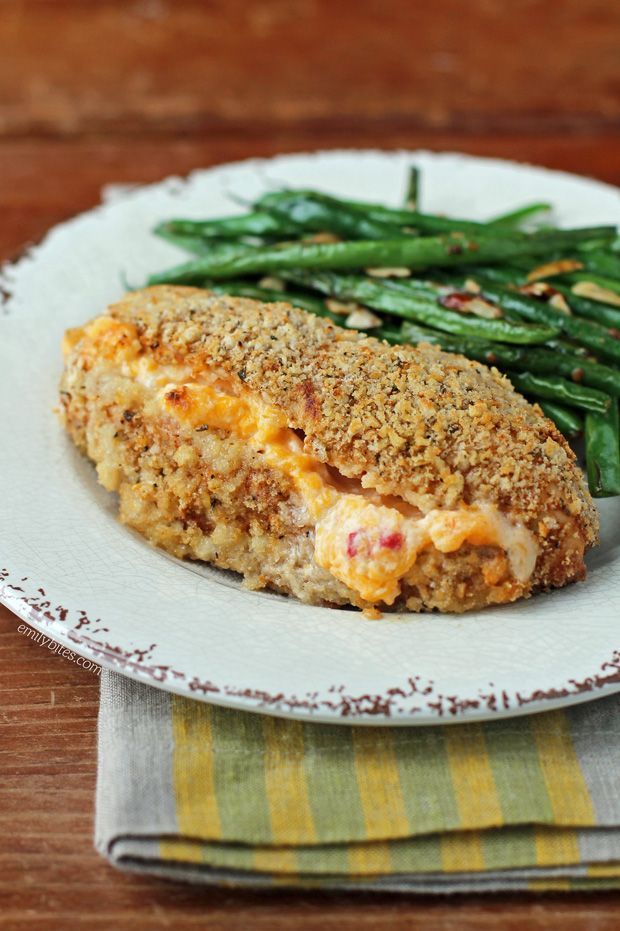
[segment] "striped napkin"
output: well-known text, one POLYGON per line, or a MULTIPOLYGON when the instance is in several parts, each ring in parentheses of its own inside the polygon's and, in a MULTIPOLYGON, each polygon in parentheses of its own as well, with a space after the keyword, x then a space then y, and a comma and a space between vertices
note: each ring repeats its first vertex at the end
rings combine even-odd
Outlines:
POLYGON ((181 698, 104 671, 101 691, 96 829, 97 848, 119 868, 206 883, 374 889, 431 893, 512 890, 564 890, 620 887, 620 695, 561 711, 490 723, 421 728, 352 727, 308 724, 219 708, 181 698))

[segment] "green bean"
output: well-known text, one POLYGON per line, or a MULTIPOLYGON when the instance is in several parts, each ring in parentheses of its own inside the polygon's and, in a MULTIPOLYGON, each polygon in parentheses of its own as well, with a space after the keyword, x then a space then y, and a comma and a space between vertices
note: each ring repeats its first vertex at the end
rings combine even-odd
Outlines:
POLYGON ((170 229, 156 228, 152 231, 161 238, 182 249, 190 253, 197 255, 202 255, 209 254, 214 245, 215 241, 208 242, 200 237, 184 233, 182 234, 172 232, 170 229))
POLYGON ((250 252, 258 246, 229 240, 204 239, 199 236, 188 233, 172 232, 169 228, 165 228, 161 228, 153 231, 163 239, 194 255, 223 259, 232 255, 236 256, 243 250, 250 252))
POLYGON ((458 313, 441 307, 438 303, 436 294, 417 293, 395 282, 354 276, 337 275, 328 273, 311 273, 301 274, 297 273, 285 273, 286 278, 299 285, 304 285, 343 300, 354 300, 374 309, 407 319, 412 319, 444 331, 461 335, 518 344, 528 344, 541 343, 558 334, 557 328, 542 326, 528 326, 501 319, 488 319, 458 313))
POLYGON ((171 235, 194 236, 207 240, 216 239, 233 239, 250 236, 266 237, 278 237, 292 235, 296 235, 298 231, 298 225, 265 211, 255 211, 239 216, 225 217, 208 220, 174 219, 163 221, 154 228, 154 232, 158 235, 167 238, 171 235))
POLYGON ((597 355, 616 363, 620 363, 620 339, 613 329, 607 328, 593 321, 582 319, 576 316, 569 316, 558 312, 565 319, 561 321, 556 317, 556 324, 566 336, 586 347, 597 355))
POLYGON ((600 250, 601 251, 584 252, 580 255, 584 260, 586 271, 620 281, 620 258, 616 255, 600 250))
POLYGON ((390 208, 382 205, 335 197, 308 190, 269 191, 254 204, 261 209, 286 211, 298 200, 317 199, 337 210, 353 211, 360 215, 367 216, 378 222, 394 226, 414 227, 427 233, 461 232, 480 236, 485 234, 495 236, 523 237, 540 236, 553 243, 555 235, 571 232, 572 236, 570 242, 577 243, 584 242, 596 237, 606 241, 615 235, 615 226, 601 226, 585 228, 578 230, 561 230, 557 229, 543 230, 530 234, 495 228, 484 222, 428 214, 401 208, 390 208))
MULTIPOLYGON (((325 244, 293 243, 282 246, 237 247, 240 252, 235 256, 233 246, 228 258, 208 255, 150 276, 148 284, 169 283, 191 283, 204 278, 226 278, 249 274, 275 272, 287 269, 357 269, 371 267, 402 267, 419 270, 434 266, 447 267, 483 262, 500 263, 523 254, 533 255, 548 252, 548 242, 534 234, 517 238, 506 237, 473 239, 459 236, 444 236, 372 241, 366 240, 325 244)), ((567 230, 553 235, 570 240, 573 234, 567 230)))
POLYGON ((502 214, 487 222, 491 227, 511 228, 519 227, 525 220, 530 220, 535 216, 541 214, 548 214, 552 208, 551 204, 544 202, 538 202, 526 205, 506 213, 502 214))
POLYGON ((541 399, 537 402, 547 417, 553 421, 563 435, 569 439, 575 439, 582 435, 584 426, 582 418, 573 410, 555 402, 541 399))
POLYGON ((528 239, 539 238, 549 243, 549 250, 571 244, 576 244, 596 238, 607 241, 616 235, 616 228, 612 226, 600 226, 569 230, 551 229, 528 234, 494 228, 483 222, 451 218, 399 208, 391 208, 381 205, 334 197, 307 190, 271 191, 261 197, 255 205, 262 209, 286 210, 297 198, 309 199, 316 198, 330 204, 334 209, 351 210, 380 222, 395 226, 415 227, 429 233, 461 232, 479 236, 508 237, 512 239, 518 237, 528 239))
POLYGON ((449 218, 422 213, 408 208, 389 208, 379 205, 334 197, 310 190, 287 190, 270 192, 262 196, 255 204, 261 209, 280 210, 287 214, 294 204, 311 200, 320 200, 324 205, 328 205, 336 213, 346 212, 358 218, 365 217, 385 225, 398 228, 405 227, 409 228, 414 227, 425 232, 444 233, 458 231, 473 234, 482 232, 486 229, 485 224, 473 221, 449 218))
POLYGON ((580 244, 577 248, 579 252, 583 254, 582 257, 595 254, 601 251, 608 251, 611 253, 617 250, 617 246, 620 245, 620 237, 615 237, 612 241, 592 239, 585 243, 580 244))
POLYGON ((405 206, 409 209, 414 211, 418 209, 420 202, 420 194, 421 174, 420 170, 417 166, 413 165, 409 167, 407 182, 407 187, 405 199, 405 206))
POLYGON ((575 360, 575 364, 580 364, 581 360, 586 359, 593 361, 598 361, 592 353, 587 347, 583 347, 572 341, 556 337, 544 341, 544 347, 573 357, 575 360))
POLYGON ((571 406, 601 413, 607 411, 611 403, 611 398, 601 391, 578 384, 559 377, 535 375, 528 372, 518 373, 509 370, 507 373, 514 387, 520 392, 533 395, 549 400, 563 402, 571 406))
POLYGON ((277 199, 269 209, 274 217, 281 219, 283 223, 290 223, 299 231, 328 231, 350 240, 391 240, 411 235, 411 233, 404 233, 398 225, 381 222, 355 211, 334 205, 329 197, 316 193, 310 194, 294 193, 277 199))
MULTIPOLYGON (((297 195, 306 198, 318 196, 331 204, 334 208, 353 210, 388 225, 413 227, 427 233, 460 232, 476 235, 491 234, 496 236, 505 234, 502 230, 480 221, 458 219, 454 217, 446 217, 399 208, 386 207, 381 204, 371 204, 360 201, 342 198, 338 198, 308 190, 272 191, 260 198, 255 205, 268 210, 278 209, 278 203, 291 203, 297 195)), ((594 226, 576 230, 561 230, 557 229, 541 230, 534 234, 507 232, 511 236, 543 235, 551 237, 555 234, 569 232, 573 233, 572 242, 577 243, 586 242, 596 237, 605 243, 616 235, 616 228, 612 226, 594 226)))
POLYGON ((585 419, 585 445, 588 480, 591 493, 596 497, 608 497, 620 494, 620 431, 618 401, 615 401, 606 414, 588 413, 585 419))
MULTIPOLYGON (((455 274, 461 273, 464 278, 471 279, 477 281, 482 278, 489 282, 502 285, 511 286, 520 285, 525 283, 525 273, 513 265, 499 265, 497 266, 474 266, 465 270, 455 270, 455 274)), ((440 268, 437 273, 442 274, 442 270, 440 268)), ((436 270, 432 270, 433 275, 436 270)))
MULTIPOLYGON (((455 292, 459 293, 464 289, 469 276, 465 277, 448 274, 440 275, 441 284, 425 279, 408 279, 395 281, 389 280, 385 282, 385 287, 392 289, 425 296, 429 299, 434 299, 444 306, 445 299, 455 292)), ((553 336, 544 341, 544 345, 552 349, 579 357, 586 357, 591 353, 588 349, 568 340, 553 336)), ((516 321, 523 319, 523 314, 514 312, 508 301, 503 301, 501 305, 486 293, 479 296, 499 309, 506 319, 516 321)), ((472 292, 466 294, 473 299, 479 295, 472 292)), ((556 326, 554 317, 554 327, 556 326)))

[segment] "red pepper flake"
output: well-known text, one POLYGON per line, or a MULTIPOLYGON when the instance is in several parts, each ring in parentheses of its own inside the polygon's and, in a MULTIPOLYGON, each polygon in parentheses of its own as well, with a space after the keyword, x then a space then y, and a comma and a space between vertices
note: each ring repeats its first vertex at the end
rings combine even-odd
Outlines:
POLYGON ((361 532, 360 530, 349 533, 347 540, 347 557, 352 558, 356 556, 358 552, 358 546, 357 542, 361 532))
POLYGON ((391 533, 381 534, 379 542, 381 547, 392 550, 397 550, 401 549, 404 541, 403 535, 399 532, 396 531, 391 533))
POLYGON ((575 368, 571 373, 571 378, 574 382, 578 383, 582 381, 584 377, 584 370, 581 368, 575 368))
POLYGON ((473 297, 471 293, 462 291, 454 291, 440 297, 439 302, 442 306, 450 309, 463 310, 471 303, 473 297))

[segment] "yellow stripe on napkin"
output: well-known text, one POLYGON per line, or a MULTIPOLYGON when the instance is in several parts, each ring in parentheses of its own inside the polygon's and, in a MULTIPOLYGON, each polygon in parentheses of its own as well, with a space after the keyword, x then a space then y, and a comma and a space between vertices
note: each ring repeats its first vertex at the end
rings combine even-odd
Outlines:
POLYGON ((197 713, 194 703, 173 695, 172 719, 174 742, 173 778, 175 791, 177 820, 180 833, 186 836, 217 840, 221 838, 221 822, 218 808, 214 774, 213 733, 212 718, 214 709, 209 705, 202 705, 197 713))
POLYGON ((184 840, 172 838, 162 838, 159 844, 159 852, 162 859, 176 862, 189 863, 200 863, 204 862, 204 854, 203 845, 200 841, 184 840))
POLYGON ((442 867, 445 872, 474 871, 481 871, 486 868, 480 834, 476 831, 469 831, 461 834, 454 834, 446 833, 440 837, 442 867))
POLYGON ((409 832, 409 821, 403 796, 393 734, 385 728, 358 727, 351 730, 355 757, 355 768, 358 788, 365 820, 368 838, 382 838, 405 837, 409 832))
POLYGON ((310 844, 316 841, 316 832, 309 797, 304 764, 305 753, 303 724, 266 716, 262 718, 265 743, 264 763, 266 791, 271 820, 274 844, 310 844))
POLYGON ((540 763, 553 812, 554 824, 573 826, 590 826, 596 823, 595 813, 587 786, 576 756, 567 717, 564 711, 555 711, 540 715, 532 715, 531 726, 536 742, 540 763))
POLYGON ((388 842, 375 842, 366 844, 351 845, 348 850, 348 861, 351 874, 390 874, 393 870, 390 848, 388 842))
POLYGON ((461 822, 460 827, 464 829, 498 826, 503 823, 502 811, 487 750, 483 728, 479 725, 465 725, 461 727, 445 727, 445 741, 454 792, 461 822))
POLYGON ((263 847, 261 848, 255 848, 253 852, 253 861, 254 869, 260 872, 281 872, 287 874, 290 881, 290 874, 298 874, 297 856, 294 850, 281 848, 271 849, 263 847))
POLYGON ((542 867, 567 865, 579 863, 581 858, 577 835, 575 831, 568 828, 564 828, 557 830, 547 828, 543 826, 537 826, 534 830, 534 834, 536 857, 536 865, 542 867))

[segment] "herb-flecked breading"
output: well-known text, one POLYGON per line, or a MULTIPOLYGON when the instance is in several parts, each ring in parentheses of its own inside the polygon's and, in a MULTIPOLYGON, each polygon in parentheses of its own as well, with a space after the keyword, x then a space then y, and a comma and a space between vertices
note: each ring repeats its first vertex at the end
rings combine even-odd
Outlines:
POLYGON ((304 430, 307 449, 348 476, 362 477, 365 486, 400 496, 425 512, 432 508, 485 500, 498 504, 504 511, 525 521, 538 520, 546 511, 558 509, 573 516, 581 515, 588 543, 595 541, 596 512, 568 443, 537 405, 529 404, 496 369, 427 346, 391 346, 283 304, 262 304, 248 299, 217 296, 198 289, 161 286, 137 292, 112 307, 111 315, 137 324, 142 345, 152 347, 159 362, 185 361, 199 368, 211 363, 238 377, 273 404, 287 410, 291 427, 304 430))

